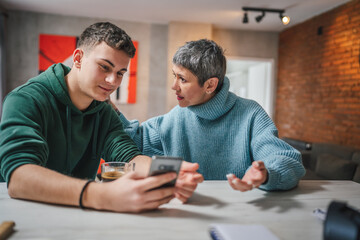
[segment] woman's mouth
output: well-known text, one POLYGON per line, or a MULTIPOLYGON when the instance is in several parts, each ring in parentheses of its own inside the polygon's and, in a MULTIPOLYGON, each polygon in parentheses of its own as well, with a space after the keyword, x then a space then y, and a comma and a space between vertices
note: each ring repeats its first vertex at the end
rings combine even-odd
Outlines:
POLYGON ((184 97, 177 95, 177 100, 179 100, 179 101, 184 99, 184 97))

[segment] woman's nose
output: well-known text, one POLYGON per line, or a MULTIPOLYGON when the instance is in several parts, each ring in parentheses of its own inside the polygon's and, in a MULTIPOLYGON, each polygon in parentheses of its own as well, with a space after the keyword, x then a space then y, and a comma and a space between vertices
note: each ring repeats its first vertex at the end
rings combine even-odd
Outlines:
POLYGON ((177 79, 174 79, 172 86, 172 89, 176 91, 178 90, 179 86, 177 82, 177 79))

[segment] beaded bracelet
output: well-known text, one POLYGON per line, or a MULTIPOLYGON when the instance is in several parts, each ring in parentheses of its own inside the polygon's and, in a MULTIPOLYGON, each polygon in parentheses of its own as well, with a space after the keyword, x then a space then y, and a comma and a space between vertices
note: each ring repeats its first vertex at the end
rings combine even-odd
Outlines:
POLYGON ((84 207, 82 202, 83 194, 87 186, 92 182, 94 182, 94 180, 88 180, 84 185, 81 191, 79 199, 79 205, 81 209, 86 209, 86 207, 84 207))

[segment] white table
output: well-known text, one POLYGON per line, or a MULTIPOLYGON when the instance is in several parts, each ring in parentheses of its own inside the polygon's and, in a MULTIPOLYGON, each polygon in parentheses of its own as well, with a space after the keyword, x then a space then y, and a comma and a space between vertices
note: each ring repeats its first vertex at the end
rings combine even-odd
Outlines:
POLYGON ((298 187, 290 191, 280 192, 265 192, 258 189, 243 193, 231 190, 226 181, 206 181, 199 186, 188 204, 182 204, 175 200, 163 206, 159 210, 138 214, 124 214, 81 209, 74 207, 60 206, 21 200, 12 199, 8 196, 5 183, 0 183, 0 222, 11 220, 16 222, 15 231, 9 239, 210 239, 208 228, 211 223, 259 224, 264 225, 277 236, 281 239, 307 239, 318 240, 322 239, 323 222, 312 215, 312 211, 316 208, 326 209, 331 200, 346 201, 351 207, 360 208, 360 184, 350 181, 305 181, 300 182, 298 187))

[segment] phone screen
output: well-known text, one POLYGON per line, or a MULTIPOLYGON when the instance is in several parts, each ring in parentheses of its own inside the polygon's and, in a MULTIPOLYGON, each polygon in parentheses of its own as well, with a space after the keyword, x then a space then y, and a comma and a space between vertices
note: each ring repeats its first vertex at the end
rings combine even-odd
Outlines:
MULTIPOLYGON (((159 156, 153 156, 152 158, 152 162, 150 167, 149 176, 154 176, 162 174, 169 172, 175 172, 179 174, 180 169, 183 159, 179 157, 159 156)), ((175 179, 170 182, 163 185, 160 187, 171 187, 175 186, 176 180, 177 179, 175 179)))

